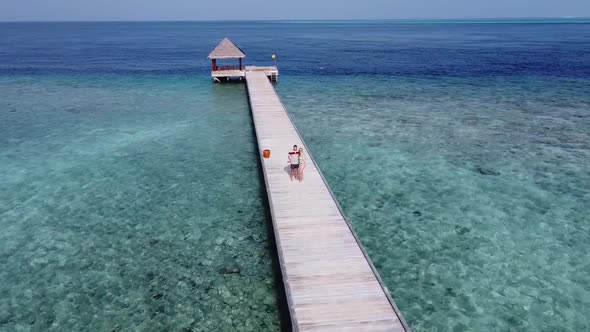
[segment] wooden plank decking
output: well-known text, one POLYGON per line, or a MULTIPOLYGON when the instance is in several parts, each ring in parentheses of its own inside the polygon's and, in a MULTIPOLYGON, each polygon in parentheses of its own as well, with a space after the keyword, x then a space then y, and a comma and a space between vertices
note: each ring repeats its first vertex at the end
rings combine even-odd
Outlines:
POLYGON ((346 220, 325 181, 315 164, 268 78, 263 71, 246 71, 248 91, 260 153, 266 148, 272 151, 269 159, 261 159, 284 283, 294 331, 350 332, 365 331, 409 331, 398 310, 384 288, 377 274, 346 220), (290 181, 287 165, 287 154, 295 143, 307 153, 304 182, 290 181))
POLYGON ((245 71, 243 70, 220 70, 218 71, 213 71, 212 73, 212 77, 245 77, 245 71))

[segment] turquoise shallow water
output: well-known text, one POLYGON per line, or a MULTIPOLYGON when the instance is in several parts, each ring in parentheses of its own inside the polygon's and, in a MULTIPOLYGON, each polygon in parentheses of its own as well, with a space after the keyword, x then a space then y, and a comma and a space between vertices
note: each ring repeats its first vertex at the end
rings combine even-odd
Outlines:
POLYGON ((257 158, 245 92, 243 85, 211 85, 208 79, 195 80, 186 76, 150 77, 78 76, 13 76, 0 78, 0 107, 3 111, 0 127, 0 227, 0 331, 116 331, 120 330, 169 331, 271 331, 280 329, 272 263, 273 249, 268 240, 266 207, 262 197, 257 158))
POLYGON ((246 64, 268 65, 275 53, 281 72, 280 93, 385 281, 414 331, 589 331, 589 236, 590 30, 586 20, 517 20, 273 22, 138 22, 0 23, 0 274, 0 331, 172 330, 177 331, 277 331, 280 323, 273 255, 252 127, 243 85, 212 85, 207 54, 224 37, 229 37, 247 52, 246 64))
POLYGON ((280 94, 385 282, 401 310, 415 331, 590 331, 590 247, 590 226, 587 219, 590 209, 590 98, 587 80, 490 78, 486 79, 414 79, 342 76, 338 77, 283 77, 279 88, 280 94))

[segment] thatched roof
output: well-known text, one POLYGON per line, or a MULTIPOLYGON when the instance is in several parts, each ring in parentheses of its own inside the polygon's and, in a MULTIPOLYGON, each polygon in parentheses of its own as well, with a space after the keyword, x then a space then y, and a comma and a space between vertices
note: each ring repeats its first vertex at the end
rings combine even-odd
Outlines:
POLYGON ((216 48, 209 54, 208 59, 218 59, 239 58, 243 58, 246 56, 244 52, 231 41, 228 38, 224 38, 216 48))

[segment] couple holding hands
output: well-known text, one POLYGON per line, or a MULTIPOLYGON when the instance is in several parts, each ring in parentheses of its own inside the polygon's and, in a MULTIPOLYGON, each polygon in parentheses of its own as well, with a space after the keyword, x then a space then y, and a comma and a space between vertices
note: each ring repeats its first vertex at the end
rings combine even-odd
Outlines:
POLYGON ((290 165, 290 177, 292 182, 294 177, 299 180, 299 182, 303 181, 303 172, 305 168, 306 163, 302 148, 298 148, 297 145, 294 145, 292 151, 289 152, 288 157, 288 162, 290 165))

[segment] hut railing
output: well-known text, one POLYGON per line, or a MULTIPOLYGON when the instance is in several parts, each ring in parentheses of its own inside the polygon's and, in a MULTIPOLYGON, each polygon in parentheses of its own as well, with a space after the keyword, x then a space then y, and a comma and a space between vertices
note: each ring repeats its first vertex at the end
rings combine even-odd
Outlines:
POLYGON ((243 70, 237 65, 224 65, 222 66, 217 66, 215 69, 215 71, 235 70, 243 70))

